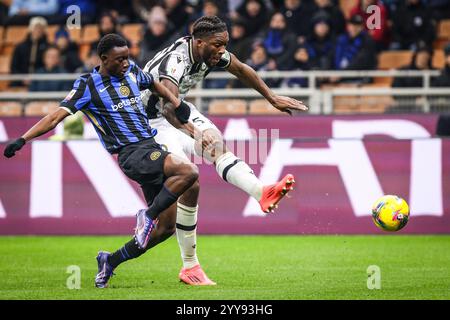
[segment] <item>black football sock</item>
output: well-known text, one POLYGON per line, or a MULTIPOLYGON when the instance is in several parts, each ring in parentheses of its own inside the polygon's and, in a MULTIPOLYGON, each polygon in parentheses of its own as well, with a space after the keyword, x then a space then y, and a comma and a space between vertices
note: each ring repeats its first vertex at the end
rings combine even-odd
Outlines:
POLYGON ((146 250, 143 250, 138 247, 134 238, 133 238, 128 242, 121 248, 112 254, 108 259, 109 264, 110 264, 115 268, 120 264, 128 260, 136 258, 146 252, 146 250))
POLYGON ((170 207, 170 206, 176 202, 179 196, 174 194, 163 185, 163 186, 160 192, 158 193, 150 207, 148 209, 146 213, 149 217, 153 220, 163 211, 170 207))

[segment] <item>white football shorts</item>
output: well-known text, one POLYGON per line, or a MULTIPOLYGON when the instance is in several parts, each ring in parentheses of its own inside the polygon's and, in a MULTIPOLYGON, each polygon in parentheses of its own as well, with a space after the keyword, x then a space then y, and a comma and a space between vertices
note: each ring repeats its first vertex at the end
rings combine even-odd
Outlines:
MULTIPOLYGON (((155 119, 150 119, 149 123, 151 127, 157 129, 158 133, 155 137, 155 141, 159 144, 166 150, 189 161, 190 156, 195 154, 195 140, 186 134, 172 126, 163 116, 161 116, 155 119)), ((191 122, 201 131, 212 129, 219 131, 212 121, 200 113, 194 105, 188 102, 186 102, 189 106, 191 110, 189 121, 191 122)))

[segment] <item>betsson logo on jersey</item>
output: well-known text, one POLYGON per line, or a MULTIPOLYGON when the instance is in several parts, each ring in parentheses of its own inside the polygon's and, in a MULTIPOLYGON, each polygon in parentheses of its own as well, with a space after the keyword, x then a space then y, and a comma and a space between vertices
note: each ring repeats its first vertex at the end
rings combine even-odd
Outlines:
POLYGON ((124 100, 117 104, 113 105, 112 106, 113 111, 118 111, 118 110, 127 106, 131 106, 134 110, 138 110, 138 106, 140 102, 141 101, 140 96, 136 96, 129 99, 124 100))

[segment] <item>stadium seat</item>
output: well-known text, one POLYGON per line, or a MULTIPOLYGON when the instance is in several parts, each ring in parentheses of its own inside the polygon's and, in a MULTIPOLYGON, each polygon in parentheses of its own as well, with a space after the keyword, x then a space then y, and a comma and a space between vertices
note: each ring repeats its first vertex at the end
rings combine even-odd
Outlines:
MULTIPOLYGON (((360 105, 359 112, 366 113, 383 113, 389 106, 393 104, 393 97, 386 95, 381 96, 379 95, 375 95, 371 96, 369 95, 365 95, 360 97, 360 105)), ((369 84, 361 86, 362 89, 370 88, 374 88, 385 87, 384 83, 382 85, 374 83, 375 84, 369 84)))
POLYGON ((81 61, 85 61, 87 58, 91 49, 91 45, 89 43, 79 44, 79 51, 78 49, 79 55, 79 59, 80 57, 81 61))
POLYGON ((410 64, 413 55, 412 51, 405 51, 384 51, 379 54, 378 59, 378 69, 384 70, 397 69, 403 66, 410 64))
POLYGON ((138 45, 141 41, 143 37, 143 24, 138 23, 136 24, 127 24, 122 27, 122 32, 125 37, 133 44, 131 45, 138 45))
MULTIPOLYGON (((79 43, 81 39, 81 29, 74 28, 72 29, 66 29, 69 34, 70 40, 74 42, 79 43)), ((55 35, 58 30, 59 30, 60 26, 58 25, 50 25, 52 26, 48 26, 47 30, 48 40, 50 43, 54 43, 55 39, 55 35)))
POLYGON ((333 112, 337 114, 359 113, 360 98, 356 96, 336 96, 334 97, 333 98, 333 112))
POLYGON ((70 35, 70 39, 74 42, 79 43, 81 40, 81 28, 71 28, 73 29, 68 29, 69 35, 70 35))
POLYGON ((100 39, 100 34, 98 26, 99 25, 93 24, 89 25, 86 25, 83 29, 81 41, 83 44, 90 43, 97 41, 100 39))
MULTIPOLYGON (((385 51, 381 52, 378 56, 378 70, 386 70, 397 69, 406 65, 410 64, 413 54, 411 51, 405 51, 385 51)), ((378 84, 382 84, 390 86, 393 80, 392 77, 375 77, 374 82, 378 84)))
POLYGON ((437 69, 441 69, 445 67, 445 55, 443 50, 435 50, 432 59, 432 67, 437 69))
POLYGON ((56 25, 49 25, 47 28, 47 39, 49 42, 50 43, 54 43, 55 39, 55 35, 57 30, 58 30, 60 26, 56 25))
POLYGON ((11 59, 12 59, 11 55, 0 55, 0 74, 8 74, 10 73, 10 69, 11 59))
POLYGON ((235 115, 240 114, 238 115, 246 114, 247 109, 247 105, 246 101, 237 99, 226 99, 222 100, 214 100, 210 102, 209 107, 209 114, 214 115, 235 115))
POLYGON ((450 19, 446 19, 448 20, 443 20, 438 24, 436 32, 436 39, 433 44, 433 48, 436 50, 440 49, 444 49, 447 44, 450 43, 450 19))
POLYGON ((57 101, 38 101, 36 102, 30 102, 26 104, 25 109, 25 115, 28 116, 44 116, 55 110, 59 107, 59 102, 57 101))
POLYGON ((14 46, 25 40, 26 37, 28 33, 28 29, 27 26, 9 26, 6 30, 5 41, 4 41, 6 45, 14 45, 14 46))
POLYGON ((4 39, 4 27, 2 26, 0 26, 0 53, 2 48, 2 47, 4 39))
POLYGON ((22 112, 22 107, 21 103, 12 101, 3 101, 5 102, 0 102, 0 116, 21 116, 22 112))
POLYGON ((448 39, 446 40, 450 41, 450 19, 446 19, 448 20, 442 20, 439 24, 437 32, 437 37, 440 39, 448 39))
POLYGON ((252 114, 272 114, 283 115, 283 113, 273 107, 267 100, 263 99, 258 99, 251 101, 249 104, 249 113, 252 114))

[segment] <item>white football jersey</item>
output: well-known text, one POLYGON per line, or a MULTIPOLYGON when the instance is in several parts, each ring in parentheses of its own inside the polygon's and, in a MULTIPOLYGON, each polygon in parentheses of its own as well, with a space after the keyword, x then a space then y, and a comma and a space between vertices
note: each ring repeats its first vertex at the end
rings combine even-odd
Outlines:
MULTIPOLYGON (((204 63, 195 63, 192 52, 193 40, 191 36, 187 36, 177 40, 170 46, 158 52, 153 59, 147 63, 143 70, 152 74, 155 79, 168 79, 178 86, 179 90, 179 98, 184 99, 190 89, 196 86, 197 83, 204 79, 213 68, 208 66, 204 63)), ((145 90, 141 92, 141 100, 149 110, 149 114, 150 118, 154 118, 160 115, 160 104, 159 97, 154 94, 149 90, 145 90)), ((231 64, 231 54, 226 50, 215 67, 226 68, 231 64)))

